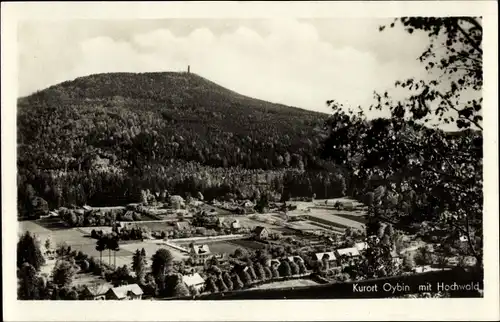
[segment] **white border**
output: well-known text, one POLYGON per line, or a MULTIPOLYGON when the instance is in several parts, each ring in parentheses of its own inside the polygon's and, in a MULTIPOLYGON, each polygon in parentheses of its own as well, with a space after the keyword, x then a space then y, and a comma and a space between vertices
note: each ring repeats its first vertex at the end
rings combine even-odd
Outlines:
POLYGON ((172 3, 150 2, 128 2, 124 3, 108 2, 82 3, 57 2, 33 3, 1 3, 1 15, 2 127, 2 182, 3 296, 4 320, 9 321, 74 321, 113 321, 174 320, 184 321, 205 320, 399 320, 499 320, 498 235, 499 218, 498 205, 498 139, 497 59, 498 55, 497 42, 498 19, 496 1, 475 1, 389 2, 375 1, 371 2, 210 2, 178 2, 172 3), (16 232, 16 126, 15 110, 17 93, 16 28, 18 20, 114 19, 163 18, 268 18, 287 17, 310 18, 345 17, 393 17, 406 16, 435 16, 468 15, 483 16, 484 40, 484 104, 485 108, 484 133, 484 171, 485 297, 481 299, 362 300, 304 301, 162 302, 145 301, 121 303, 109 302, 20 302, 16 300, 15 256, 16 232))

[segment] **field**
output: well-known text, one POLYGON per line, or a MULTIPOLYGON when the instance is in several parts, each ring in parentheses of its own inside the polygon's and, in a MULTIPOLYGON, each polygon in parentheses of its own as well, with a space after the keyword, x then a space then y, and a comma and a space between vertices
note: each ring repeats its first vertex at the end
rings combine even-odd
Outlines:
POLYGON ((366 221, 366 216, 363 212, 363 214, 357 214, 357 215, 349 213, 339 211, 335 211, 334 214, 337 216, 341 217, 354 221, 356 221, 362 224, 366 224, 367 220, 366 221))
MULTIPOLYGON (((50 238, 53 247, 63 243, 68 246, 71 246, 72 250, 80 251, 99 260, 100 254, 95 248, 96 240, 87 236, 89 228, 71 228, 51 230, 41 226, 47 223, 43 221, 21 221, 19 224, 19 233, 29 231, 37 235, 43 245, 46 239, 50 238)), ((151 257, 158 249, 163 248, 169 249, 176 260, 178 260, 186 257, 186 255, 166 245, 158 244, 151 242, 142 242, 137 243, 124 243, 120 244, 120 250, 116 252, 116 266, 131 265, 133 253, 138 249, 145 248, 148 257, 151 257)), ((109 253, 106 251, 102 253, 102 258, 105 263, 109 263, 109 253)), ((111 263, 113 264, 115 260, 115 254, 111 251, 111 263)), ((94 227, 89 230, 98 229, 102 227, 94 227)))
MULTIPOLYGON (((225 220, 238 220, 241 226, 244 227, 253 229, 254 228, 258 226, 262 226, 269 229, 278 229, 282 227, 265 222, 261 222, 248 217, 249 216, 236 215, 232 215, 230 216, 223 216, 221 217, 225 220)), ((263 217, 264 219, 264 215, 260 215, 262 219, 263 217)), ((271 218, 269 219, 273 220, 275 219, 271 218)))
POLYGON ((329 224, 341 227, 349 227, 362 230, 364 227, 364 225, 358 221, 353 220, 333 214, 333 210, 319 209, 311 209, 308 215, 315 218, 318 218, 319 220, 329 224))
MULTIPOLYGON (((212 253, 218 253, 233 254, 236 249, 241 248, 252 250, 260 249, 265 248, 265 244, 253 240, 245 239, 234 239, 230 240, 218 241, 214 241, 202 242, 208 245, 212 253)), ((186 247, 190 244, 187 242, 179 242, 175 243, 182 247, 186 247)), ((201 244, 199 241, 195 244, 201 244)))
POLYGON ((274 282, 257 286, 253 289, 273 289, 284 288, 297 287, 312 286, 319 285, 319 283, 309 279, 294 279, 292 280, 274 282))

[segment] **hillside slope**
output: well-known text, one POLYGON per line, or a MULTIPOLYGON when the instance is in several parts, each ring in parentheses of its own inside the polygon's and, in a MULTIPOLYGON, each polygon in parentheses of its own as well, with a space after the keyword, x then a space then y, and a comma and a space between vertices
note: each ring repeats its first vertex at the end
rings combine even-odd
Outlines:
POLYGON ((241 197, 251 197, 267 183, 266 189, 274 193, 282 193, 284 181, 295 182, 295 195, 310 195, 319 189, 322 196, 341 194, 346 182, 335 173, 322 171, 326 164, 318 157, 318 148, 324 123, 328 115, 258 100, 235 93, 197 75, 184 73, 113 73, 87 76, 59 84, 18 100, 18 196, 21 208, 24 200, 30 208, 33 195, 41 196, 53 207, 74 203, 113 204, 137 201, 140 189, 163 190, 183 194, 200 191, 212 198, 232 193, 241 197), (284 179, 285 170, 310 170, 284 179))
POLYGON ((243 165, 248 168, 273 168, 293 162, 297 165, 310 156, 316 129, 321 127, 326 115, 249 98, 226 89, 197 75, 184 73, 147 73, 141 74, 117 73, 94 75, 59 84, 19 100, 18 107, 18 141, 21 146, 19 156, 36 151, 45 151, 53 156, 52 160, 43 157, 30 155, 29 159, 36 159, 38 167, 49 168, 60 168, 64 162, 61 157, 78 160, 84 154, 92 152, 133 164, 143 161, 161 161, 172 158, 196 161, 213 166, 228 165, 243 165), (289 155, 297 154, 293 161, 289 155))

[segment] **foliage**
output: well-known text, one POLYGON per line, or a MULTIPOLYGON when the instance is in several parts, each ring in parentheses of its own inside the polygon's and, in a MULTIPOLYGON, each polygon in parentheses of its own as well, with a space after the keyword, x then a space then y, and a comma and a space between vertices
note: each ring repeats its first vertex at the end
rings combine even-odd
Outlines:
POLYGON ((433 260, 431 249, 427 246, 423 246, 418 249, 415 255, 414 259, 416 264, 420 266, 421 265, 428 265, 432 264, 433 260))
POLYGON ((219 291, 219 290, 217 286, 215 278, 210 276, 210 277, 207 278, 205 282, 205 290, 206 292, 215 293, 219 291))
POLYGON ((414 270, 415 266, 415 260, 413 256, 410 254, 408 253, 403 256, 402 269, 407 272, 411 272, 414 270))
POLYGON ((229 290, 233 290, 233 279, 232 281, 231 277, 227 271, 226 271, 222 273, 222 278, 225 284, 229 290))
POLYGON ((299 274, 299 266, 294 262, 290 262, 289 266, 290 266, 291 275, 295 275, 299 274))
POLYGON ((129 269, 126 265, 122 265, 124 266, 119 267, 114 270, 107 273, 105 275, 106 280, 110 282, 116 287, 124 285, 127 285, 135 282, 133 277, 130 273, 129 269))
POLYGON ((429 36, 429 47, 420 58, 429 72, 427 80, 414 80, 398 81, 395 87, 407 90, 401 99, 390 93, 376 94, 376 103, 373 108, 390 112, 391 118, 368 120, 361 108, 357 110, 349 109, 334 101, 328 101, 335 112, 326 124, 330 132, 323 145, 322 156, 346 168, 352 175, 352 182, 366 182, 365 189, 357 191, 360 196, 374 191, 372 204, 369 208, 369 216, 375 221, 391 222, 402 229, 407 229, 413 223, 429 222, 434 231, 442 231, 445 236, 439 241, 449 243, 465 235, 468 241, 468 252, 477 258, 477 263, 482 264, 482 181, 482 128, 481 121, 482 99, 471 98, 481 94, 482 82, 482 30, 480 19, 459 17, 439 18, 400 18, 405 29, 410 33, 421 31, 429 36), (453 125, 461 131, 455 132, 443 131, 443 124, 453 125), (468 101, 463 102, 462 97, 470 97, 468 101), (433 121, 438 121, 439 128, 434 126, 433 121))
POLYGON ((238 274, 234 274, 232 275, 233 289, 235 290, 239 290, 243 289, 244 285, 240 278, 238 274))
MULTIPOLYGON (((230 193, 250 199, 255 189, 262 189, 261 181, 265 179, 274 193, 281 193, 283 185, 281 178, 286 169, 294 169, 299 172, 296 184, 288 185, 294 193, 302 197, 304 185, 321 187, 318 198, 328 189, 331 196, 335 196, 336 184, 325 184, 329 175, 325 163, 315 155, 318 142, 317 133, 325 118, 324 114, 259 101, 230 92, 198 76, 172 73, 121 74, 92 75, 54 86, 18 100, 18 188, 19 210, 22 215, 34 213, 32 200, 42 197, 51 209, 63 206, 89 204, 96 205, 123 204, 145 201, 142 192, 149 188, 153 192, 165 191, 202 196, 209 200, 230 193), (302 169, 310 169, 312 174, 302 173, 302 169)), ((46 209, 41 199, 35 207, 46 209)))
POLYGON ((188 296, 190 295, 190 291, 182 279, 182 276, 178 275, 174 289, 174 297, 181 297, 188 296))
POLYGON ((137 249, 133 256, 132 263, 132 268, 134 272, 139 283, 140 283, 145 280, 144 279, 146 274, 146 259, 143 255, 139 249, 137 249))
POLYGON ((18 300, 34 300, 41 299, 44 287, 42 278, 38 276, 35 268, 30 264, 26 262, 20 267, 18 274, 18 281, 19 279, 18 288, 18 300))
POLYGON ((54 284, 60 287, 66 287, 70 285, 76 272, 76 269, 72 263, 68 261, 64 260, 59 260, 56 264, 54 268, 52 273, 52 277, 54 284))
POLYGON ((286 262, 285 260, 283 261, 281 261, 281 262, 278 269, 280 276, 285 277, 289 276, 292 274, 290 265, 287 260, 286 262))
POLYGON ((166 274, 170 272, 172 267, 173 261, 173 257, 170 251, 166 249, 162 248, 157 250, 155 254, 152 256, 152 260, 151 269, 153 275, 156 279, 160 278, 164 278, 166 274))
POLYGON ((256 279, 260 280, 264 280, 266 278, 264 269, 261 263, 259 262, 258 262, 254 264, 254 270, 256 277, 256 279))
POLYGON ((28 263, 37 271, 39 271, 41 266, 45 264, 45 260, 41 251, 39 242, 36 237, 32 235, 28 230, 20 238, 17 244, 17 267, 19 268, 23 267, 24 263, 28 263))
POLYGON ((271 268, 272 278, 276 278, 280 277, 280 273, 277 267, 276 266, 272 266, 271 268))

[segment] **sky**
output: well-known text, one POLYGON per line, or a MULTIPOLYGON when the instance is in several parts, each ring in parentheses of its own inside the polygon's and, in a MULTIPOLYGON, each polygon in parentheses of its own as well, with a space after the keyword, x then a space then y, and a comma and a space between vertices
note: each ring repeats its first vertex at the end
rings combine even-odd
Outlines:
POLYGON ((149 20, 80 20, 43 22, 27 21, 18 24, 18 96, 25 96, 54 84, 95 73, 122 72, 184 71, 189 64, 193 72, 241 94, 265 100, 322 112, 331 112, 326 105, 327 100, 334 99, 348 106, 367 106, 373 102, 373 92, 392 88, 396 80, 414 76, 425 77, 425 70, 416 58, 425 50, 429 40, 425 35, 417 34, 410 35, 398 27, 379 32, 379 25, 390 23, 393 19, 339 18, 319 19, 183 19, 149 20))

